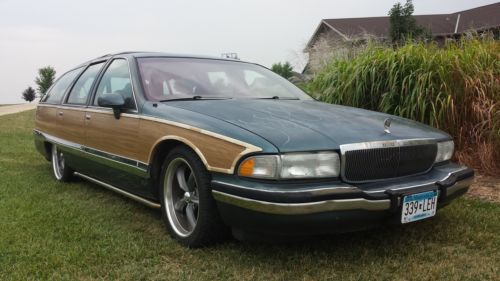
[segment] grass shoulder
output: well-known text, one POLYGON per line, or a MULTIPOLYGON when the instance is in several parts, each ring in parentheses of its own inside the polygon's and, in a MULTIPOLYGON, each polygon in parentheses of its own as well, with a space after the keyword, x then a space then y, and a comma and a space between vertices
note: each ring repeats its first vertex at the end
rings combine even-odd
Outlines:
POLYGON ((302 242, 276 245, 230 242, 212 248, 193 250, 185 249, 166 235, 159 213, 92 184, 83 181, 66 184, 57 183, 52 177, 50 166, 34 149, 32 135, 34 110, 0 117, 0 219, 0 280, 50 280, 73 279, 166 280, 389 280, 499 280, 498 263, 500 259, 500 204, 476 199, 462 198, 439 211, 437 216, 429 220, 399 227, 381 228, 363 232, 315 237, 302 242))

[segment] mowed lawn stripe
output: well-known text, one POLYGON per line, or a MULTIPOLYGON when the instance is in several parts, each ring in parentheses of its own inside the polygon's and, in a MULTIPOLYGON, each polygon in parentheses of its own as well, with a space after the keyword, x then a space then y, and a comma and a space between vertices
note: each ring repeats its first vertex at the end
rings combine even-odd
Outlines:
POLYGON ((54 180, 49 163, 35 151, 32 134, 34 111, 0 117, 0 280, 254 280, 498 280, 500 259, 500 204, 471 199, 460 199, 438 212, 437 217, 402 227, 386 227, 363 232, 310 238, 306 241, 277 245, 262 243, 244 243, 233 241, 210 248, 191 250, 182 247, 168 237, 158 212, 84 181, 62 185, 54 180))

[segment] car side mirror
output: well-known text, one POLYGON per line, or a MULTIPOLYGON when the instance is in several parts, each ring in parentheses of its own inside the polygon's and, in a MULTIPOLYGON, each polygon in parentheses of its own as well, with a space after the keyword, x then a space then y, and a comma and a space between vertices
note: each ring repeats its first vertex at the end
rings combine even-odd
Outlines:
POLYGON ((123 96, 117 93, 110 93, 104 95, 100 97, 98 97, 98 105, 102 107, 108 107, 113 109, 114 115, 116 119, 119 119, 120 117, 121 112, 124 107, 125 103, 123 96))

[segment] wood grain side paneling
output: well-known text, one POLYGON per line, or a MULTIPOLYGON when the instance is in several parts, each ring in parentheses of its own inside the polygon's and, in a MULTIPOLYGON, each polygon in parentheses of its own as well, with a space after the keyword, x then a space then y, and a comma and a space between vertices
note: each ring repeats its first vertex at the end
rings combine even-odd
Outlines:
POLYGON ((138 140, 139 126, 139 119, 123 116, 117 120, 111 112, 107 112, 87 111, 86 114, 90 116, 90 119, 85 121, 86 123, 86 136, 84 145, 94 149, 132 159, 138 159, 142 158, 138 154, 138 147, 141 145, 138 140))
POLYGON ((135 114, 122 114, 121 118, 116 119, 111 111, 88 108, 71 108, 63 106, 52 106, 44 105, 38 107, 36 121, 36 129, 46 133, 90 148, 141 162, 147 164, 151 164, 155 146, 165 140, 174 139, 182 142, 191 147, 200 157, 209 170, 226 173, 232 173, 238 160, 247 153, 262 151, 258 147, 218 134, 184 124, 147 116, 142 116, 135 114), (60 110, 64 115, 59 116, 60 110))
POLYGON ((142 119, 140 125, 140 144, 139 149, 140 161, 147 163, 151 163, 153 150, 157 143, 167 139, 175 139, 185 143, 197 152, 205 163, 208 169, 223 172, 231 172, 235 161, 247 149, 245 146, 237 144, 212 136, 205 134, 194 128, 184 128, 172 125, 154 121, 142 119))
POLYGON ((45 132, 49 134, 55 134, 57 108, 55 107, 42 106, 38 106, 36 110, 35 121, 35 129, 45 132))
POLYGON ((85 112, 77 108, 76 109, 66 108, 58 108, 57 111, 57 116, 56 129, 54 135, 55 136, 68 141, 81 144, 85 137, 84 122, 84 118, 85 112), (59 114, 62 113, 62 115, 59 114))

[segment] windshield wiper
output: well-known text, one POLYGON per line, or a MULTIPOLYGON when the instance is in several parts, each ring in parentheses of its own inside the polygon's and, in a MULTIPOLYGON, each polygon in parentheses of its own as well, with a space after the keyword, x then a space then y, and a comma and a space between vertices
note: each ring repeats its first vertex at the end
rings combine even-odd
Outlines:
POLYGON ((187 97, 181 98, 177 98, 160 100, 159 102, 180 101, 197 100, 218 100, 233 99, 230 97, 212 97, 202 96, 196 95, 198 96, 187 97))
POLYGON ((265 97, 255 98, 258 99, 267 99, 282 100, 299 100, 299 98, 290 98, 275 96, 271 97, 265 97))

